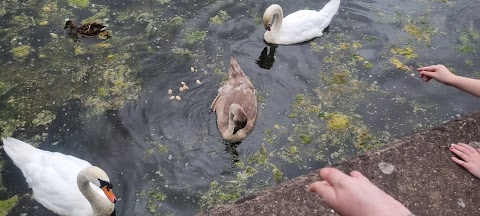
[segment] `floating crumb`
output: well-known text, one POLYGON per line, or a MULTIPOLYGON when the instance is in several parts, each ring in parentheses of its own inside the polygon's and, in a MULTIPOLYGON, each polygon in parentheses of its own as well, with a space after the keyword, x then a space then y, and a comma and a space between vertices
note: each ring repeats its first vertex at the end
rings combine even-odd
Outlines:
POLYGON ((168 93, 169 95, 173 93, 172 89, 168 89, 168 93))
POLYGON ((181 100, 181 97, 177 95, 176 97, 175 95, 175 99, 179 101, 181 100))
POLYGON ((50 33, 50 36, 54 39, 58 39, 58 35, 54 33, 50 33))
POLYGON ((196 80, 196 84, 200 85, 201 83, 201 81, 200 80, 196 80))
POLYGON ((185 91, 190 89, 189 88, 187 85, 186 85, 184 85, 183 88, 185 91))
POLYGON ((193 66, 189 69, 191 69, 191 72, 195 72, 195 68, 193 66))
POLYGON ((170 96, 170 100, 175 99, 175 96, 171 95, 173 96, 170 96))
POLYGON ((182 81, 181 84, 182 85, 186 85, 186 83, 182 81))
POLYGON ((179 87, 179 91, 181 92, 185 90, 184 87, 179 87))

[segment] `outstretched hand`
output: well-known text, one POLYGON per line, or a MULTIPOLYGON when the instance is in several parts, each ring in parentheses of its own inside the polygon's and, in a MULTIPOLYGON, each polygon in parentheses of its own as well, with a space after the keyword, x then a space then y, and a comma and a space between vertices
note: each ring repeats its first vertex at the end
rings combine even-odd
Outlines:
POLYGON ((318 181, 313 183, 309 186, 309 190, 318 194, 323 199, 326 204, 336 211, 339 215, 346 216, 360 216, 364 215, 375 216, 391 215, 406 216, 411 214, 409 210, 399 202, 371 183, 367 178, 357 171, 352 171, 349 176, 334 168, 324 168, 320 170, 320 175, 323 181, 318 181))
POLYGON ((462 160, 459 159, 455 157, 451 157, 452 160, 456 163, 463 167, 472 174, 478 178, 480 178, 480 149, 476 149, 472 147, 469 145, 462 143, 457 143, 459 144, 454 144, 450 147, 450 151, 451 151, 462 159, 462 160))
POLYGON ((426 82, 430 81, 432 78, 446 85, 452 85, 455 79, 456 75, 452 74, 444 65, 438 64, 440 65, 434 65, 423 67, 417 69, 420 73, 420 77, 426 82))

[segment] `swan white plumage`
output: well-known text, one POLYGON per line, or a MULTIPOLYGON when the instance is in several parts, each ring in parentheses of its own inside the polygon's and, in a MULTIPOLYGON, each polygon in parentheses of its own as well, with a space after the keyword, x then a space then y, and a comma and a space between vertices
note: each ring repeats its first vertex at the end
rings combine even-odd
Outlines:
POLYGON ((225 140, 231 143, 236 143, 240 142, 247 137, 248 134, 252 131, 255 124, 257 112, 257 100, 254 87, 249 78, 244 73, 237 61, 232 57, 230 62, 229 77, 228 81, 219 89, 219 93, 212 103, 211 110, 217 114, 217 126, 225 140))
POLYGON ((333 17, 337 12, 340 4, 340 0, 330 0, 320 11, 310 10, 299 10, 289 15, 284 18, 282 8, 278 4, 274 4, 268 7, 265 12, 263 18, 263 24, 267 30, 264 35, 265 41, 272 44, 281 44, 285 45, 294 44, 310 40, 323 35, 323 30, 328 27, 333 17))
POLYGON ((101 169, 84 160, 68 155, 56 152, 51 152, 38 149, 22 141, 12 138, 2 139, 4 146, 4 150, 14 163, 22 172, 28 184, 33 190, 34 198, 45 207, 60 215, 91 216, 106 216, 115 214, 114 205, 116 198, 112 191, 112 185, 107 174, 101 169))

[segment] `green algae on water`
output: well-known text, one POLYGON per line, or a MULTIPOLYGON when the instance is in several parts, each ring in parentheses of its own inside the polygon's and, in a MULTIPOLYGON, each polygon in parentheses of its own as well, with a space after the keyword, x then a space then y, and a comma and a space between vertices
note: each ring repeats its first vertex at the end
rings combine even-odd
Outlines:
POLYGON ((261 165, 266 164, 267 160, 268 160, 267 149, 264 147, 266 146, 262 146, 257 152, 248 159, 249 164, 252 164, 257 163, 261 165))
POLYGON ((367 61, 366 60, 363 64, 363 67, 367 69, 369 69, 373 68, 373 64, 371 62, 367 61))
POLYGON ((310 144, 312 142, 313 138, 310 134, 300 134, 299 137, 303 144, 310 144))
POLYGON ((0 215, 6 215, 10 212, 13 207, 15 207, 18 202, 18 196, 16 195, 6 200, 0 200, 0 215))
POLYGON ((89 6, 90 2, 89 0, 67 0, 67 2, 70 6, 84 8, 88 6, 89 6))
POLYGON ((273 178, 276 183, 280 183, 283 179, 283 174, 277 166, 273 165, 272 166, 272 174, 273 178))
POLYGON ((476 52, 476 51, 475 47, 470 38, 468 33, 464 32, 463 31, 459 37, 460 45, 457 46, 456 49, 457 52, 471 54, 476 52))
POLYGON ((193 31, 187 32, 184 39, 185 43, 189 44, 193 44, 197 42, 202 41, 206 38, 206 32, 204 31, 197 30, 193 31))
POLYGON ((392 57, 391 59, 390 57, 390 63, 396 67, 394 68, 404 71, 411 71, 411 69, 403 63, 397 58, 396 57, 392 57))
POLYGON ((171 0, 155 0, 161 4, 165 4, 170 3, 171 0))
POLYGON ((54 114, 47 110, 43 110, 42 112, 38 113, 32 121, 32 124, 35 126, 45 125, 51 123, 54 119, 55 121, 56 116, 54 114))
POLYGON ((220 25, 228 19, 231 17, 223 10, 220 10, 215 16, 210 18, 210 21, 209 21, 211 25, 220 25))
POLYGON ((431 37, 438 31, 434 29, 426 26, 417 26, 411 23, 410 24, 406 24, 403 29, 406 33, 420 41, 422 41, 426 43, 430 43, 431 39, 431 37))
POLYGON ((414 59, 418 58, 418 54, 415 54, 413 48, 408 46, 404 48, 397 47, 393 47, 391 50, 391 53, 395 55, 397 55, 404 56, 406 60, 407 59, 414 59))
POLYGON ((331 130, 344 130, 348 128, 350 124, 350 120, 349 120, 348 116, 338 113, 331 113, 333 114, 328 114, 326 117, 327 128, 331 130))
POLYGON ((19 59, 25 58, 25 57, 29 55, 30 51, 32 50, 31 46, 27 45, 23 45, 14 48, 10 51, 14 58, 19 59))
POLYGON ((175 17, 170 18, 169 22, 173 25, 175 26, 179 26, 183 24, 184 20, 182 17, 178 16, 173 16, 175 17))

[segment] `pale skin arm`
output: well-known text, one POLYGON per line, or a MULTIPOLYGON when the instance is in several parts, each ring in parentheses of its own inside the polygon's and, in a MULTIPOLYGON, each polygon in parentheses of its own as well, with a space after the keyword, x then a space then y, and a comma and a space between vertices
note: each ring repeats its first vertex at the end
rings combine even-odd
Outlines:
POLYGON ((352 171, 349 176, 334 168, 324 168, 320 170, 320 175, 323 181, 316 181, 309 186, 309 190, 318 194, 328 206, 335 210, 340 216, 387 216, 408 216, 413 215, 406 207, 370 182, 364 175, 357 171, 352 171))
POLYGON ((420 77, 427 82, 431 80, 432 78, 446 85, 452 86, 457 88, 463 91, 471 94, 475 96, 480 97, 480 80, 464 77, 452 74, 444 65, 438 64, 440 65, 434 65, 423 67, 417 69, 420 73, 420 77))

